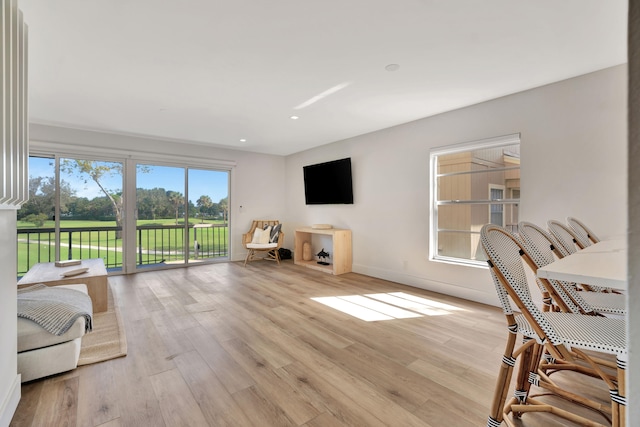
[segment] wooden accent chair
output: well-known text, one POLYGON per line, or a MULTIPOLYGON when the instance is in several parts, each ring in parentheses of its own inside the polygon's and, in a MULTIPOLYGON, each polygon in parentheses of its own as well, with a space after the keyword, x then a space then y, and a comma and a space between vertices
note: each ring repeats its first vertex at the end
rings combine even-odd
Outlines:
POLYGON ((250 229, 247 233, 243 234, 242 239, 243 246, 247 249, 247 254, 244 263, 244 267, 249 262, 258 259, 275 260, 279 265, 280 261, 279 250, 284 240, 284 234, 281 230, 281 223, 277 220, 254 220, 250 229), (256 259, 256 255, 262 251, 267 255, 256 259))
POLYGON ((584 247, 600 241, 600 239, 583 223, 579 220, 573 217, 566 217, 567 224, 575 231, 576 235, 581 241, 584 247))
POLYGON ((625 321, 621 319, 539 310, 532 300, 524 265, 528 265, 529 254, 519 238, 502 227, 489 224, 481 229, 481 243, 488 259, 490 270, 503 311, 506 317, 509 333, 487 426, 492 427, 500 426, 503 420, 509 427, 514 425, 509 415, 518 418, 526 413, 545 412, 554 414, 581 425, 599 425, 569 410, 564 410, 530 396, 530 385, 536 385, 576 403, 611 415, 611 424, 616 427, 625 425, 626 419, 625 372, 627 357, 625 330, 625 321), (547 369, 553 366, 557 369, 574 371, 601 379, 611 398, 609 406, 605 406, 557 386, 549 377, 547 369), (516 379, 514 396, 507 402, 512 373, 519 358, 519 369, 516 379), (615 355, 617 359, 613 364, 600 355, 615 355), (517 334, 523 334, 523 344, 516 348, 517 334), (514 302, 521 314, 513 312, 510 301, 514 302), (543 366, 543 354, 548 366, 543 366))

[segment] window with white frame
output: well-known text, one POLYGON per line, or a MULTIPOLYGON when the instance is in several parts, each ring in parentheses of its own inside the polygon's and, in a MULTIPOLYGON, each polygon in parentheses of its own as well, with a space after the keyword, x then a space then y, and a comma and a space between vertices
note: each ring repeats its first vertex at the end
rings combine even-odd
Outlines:
POLYGON ((491 223, 513 229, 517 228, 520 196, 520 134, 513 134, 483 140, 432 149, 430 154, 431 182, 431 216, 430 259, 466 264, 484 265, 485 258, 479 244, 479 233, 483 225, 491 223))

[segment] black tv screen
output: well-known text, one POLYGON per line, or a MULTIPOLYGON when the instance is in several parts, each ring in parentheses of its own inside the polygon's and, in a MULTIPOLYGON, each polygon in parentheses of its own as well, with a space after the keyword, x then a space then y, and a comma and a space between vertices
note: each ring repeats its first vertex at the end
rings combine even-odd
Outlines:
POLYGON ((351 158, 346 158, 338 160, 306 166, 303 166, 305 190, 305 201, 307 205, 322 204, 353 204, 352 176, 351 167, 351 158))

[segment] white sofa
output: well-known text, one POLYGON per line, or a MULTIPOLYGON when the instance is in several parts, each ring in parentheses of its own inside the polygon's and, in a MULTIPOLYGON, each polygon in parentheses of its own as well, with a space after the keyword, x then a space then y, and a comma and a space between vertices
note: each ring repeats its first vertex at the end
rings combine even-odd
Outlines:
MULTIPOLYGON (((18 353, 17 357, 18 369, 22 382, 30 381, 47 376, 75 369, 79 358, 82 338, 85 333, 85 318, 81 315, 68 331, 60 336, 53 335, 31 320, 22 318, 17 318, 18 330, 18 353)), ((82 284, 65 285, 59 286, 88 293, 86 285, 82 284)))

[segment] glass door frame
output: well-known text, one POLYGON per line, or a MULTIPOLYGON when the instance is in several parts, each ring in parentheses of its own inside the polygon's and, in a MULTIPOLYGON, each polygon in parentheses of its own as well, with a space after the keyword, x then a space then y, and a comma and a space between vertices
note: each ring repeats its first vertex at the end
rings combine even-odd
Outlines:
MULTIPOLYGON (((61 228, 60 224, 61 218, 61 183, 62 179, 61 168, 61 159, 75 159, 102 162, 122 163, 122 189, 125 196, 125 211, 126 213, 127 202, 125 190, 127 182, 126 165, 127 159, 122 157, 114 156, 98 151, 94 153, 83 151, 74 152, 76 151, 56 150, 53 154, 50 150, 34 149, 30 149, 27 157, 37 157, 49 159, 54 163, 55 196, 54 201, 54 246, 55 260, 60 260, 62 255, 61 245, 62 241, 61 236, 61 228)), ((122 241, 122 267, 118 270, 108 272, 115 275, 125 273, 125 261, 127 254, 127 248, 125 244, 125 237, 126 233, 125 224, 123 220, 122 241)))
POLYGON ((189 202, 189 169, 195 169, 227 173, 227 193, 228 205, 231 206, 231 186, 233 171, 233 167, 222 167, 217 165, 188 162, 180 163, 163 161, 139 157, 129 159, 125 171, 129 177, 128 183, 134 182, 126 189, 132 193, 136 203, 131 203, 125 206, 125 227, 134 232, 126 233, 126 246, 130 248, 125 263, 125 269, 127 273, 185 267, 191 265, 207 263, 227 262, 231 260, 231 227, 230 208, 226 223, 227 229, 227 256, 216 259, 211 258, 194 263, 190 261, 190 250, 193 240, 189 232, 189 221, 190 217, 189 202), (137 220, 136 216, 137 202, 137 172, 140 165, 147 166, 156 166, 180 168, 184 170, 184 196, 185 200, 184 211, 183 244, 183 262, 170 265, 147 267, 143 267, 138 264, 137 255, 138 250, 137 237, 137 220))
MULTIPOLYGON (((231 232, 233 220, 232 215, 232 192, 236 162, 231 160, 224 160, 202 157, 174 155, 142 151, 124 150, 91 146, 84 146, 55 142, 31 140, 29 148, 29 156, 43 157, 52 159, 55 163, 56 182, 59 187, 59 158, 69 158, 92 159, 99 161, 121 162, 123 166, 123 191, 125 198, 122 244, 123 258, 121 271, 115 272, 109 274, 129 274, 144 271, 137 269, 135 204, 130 202, 136 198, 136 165, 140 163, 164 165, 185 168, 185 175, 190 167, 228 173, 227 192, 229 211, 226 224, 228 229, 227 240, 227 250, 228 256, 219 260, 207 260, 206 263, 225 262, 232 260, 233 237, 231 232)), ((59 189, 56 188, 55 212, 56 216, 56 257, 60 257, 59 218, 59 189)), ((165 268, 179 268, 190 265, 185 262, 184 264, 162 267, 165 268)))

